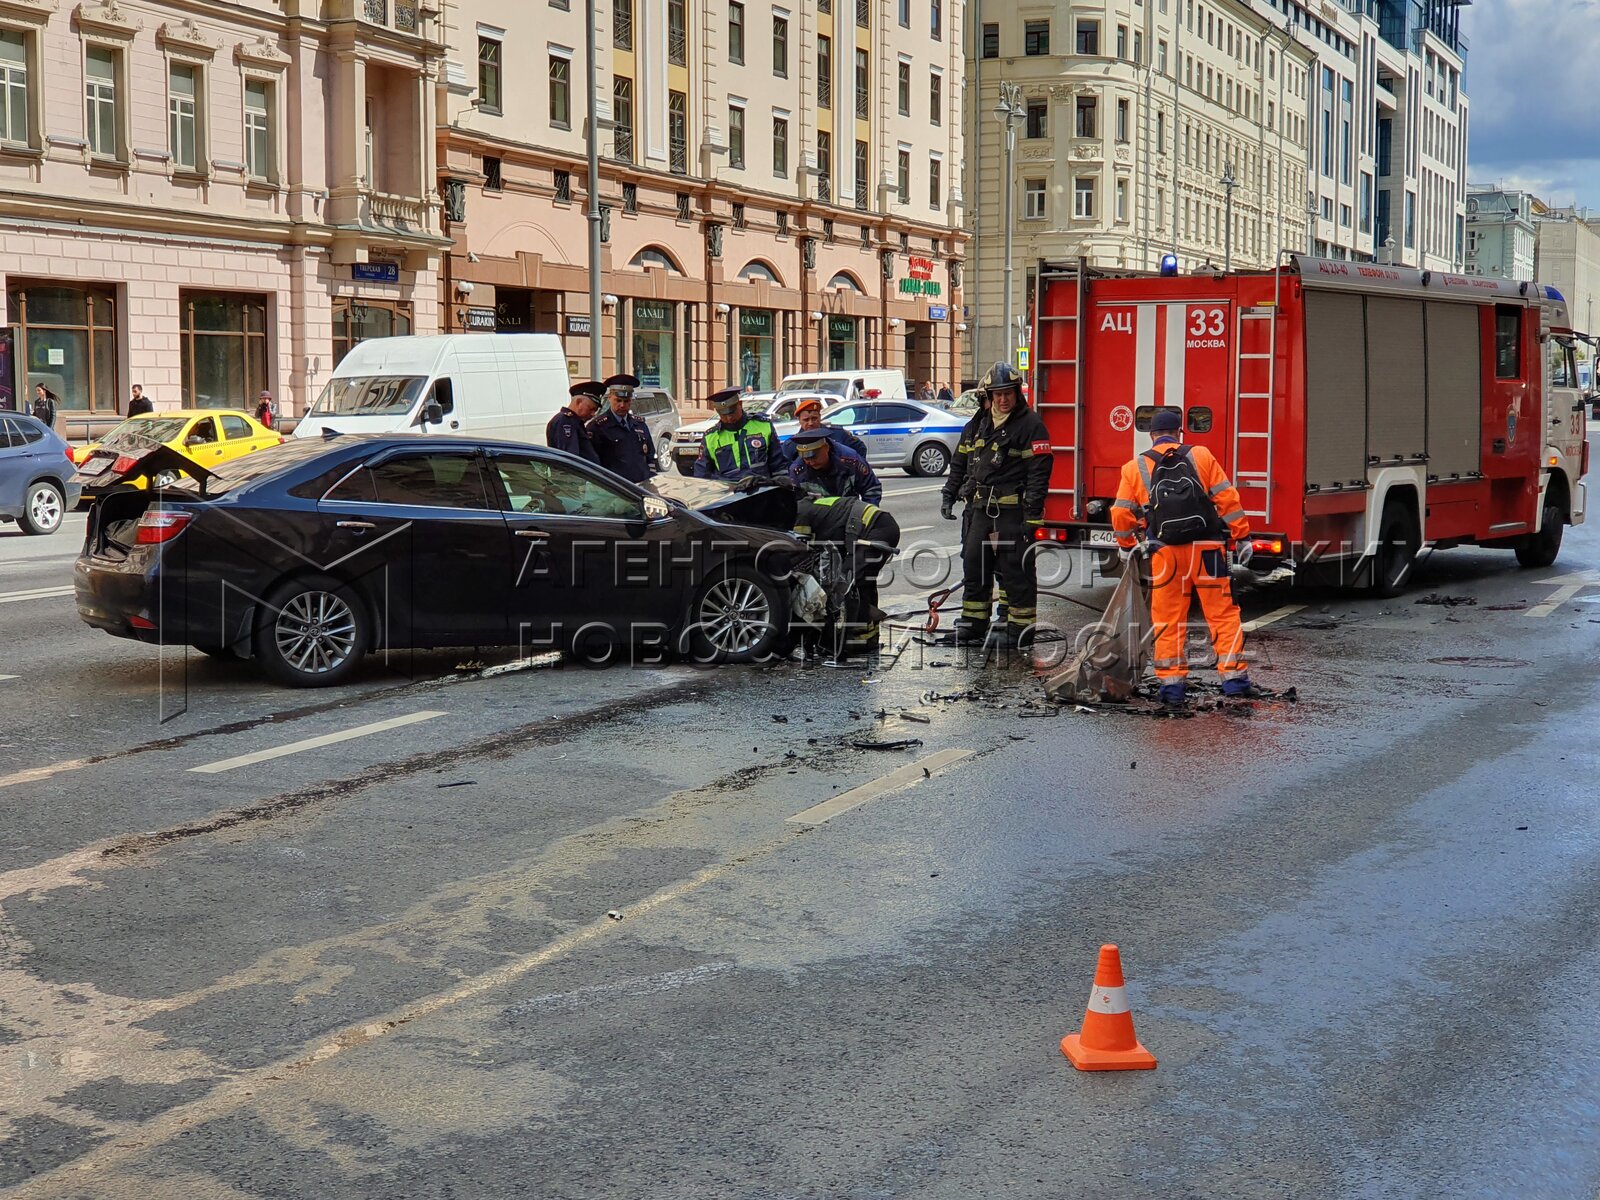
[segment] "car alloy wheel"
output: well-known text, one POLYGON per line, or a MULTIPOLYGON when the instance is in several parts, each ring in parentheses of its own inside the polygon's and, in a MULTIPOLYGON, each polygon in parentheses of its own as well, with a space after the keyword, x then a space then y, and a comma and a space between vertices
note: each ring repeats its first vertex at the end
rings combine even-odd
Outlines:
POLYGON ((286 601, 277 614, 273 634, 278 651, 284 661, 296 671, 309 676, 325 675, 344 666, 357 651, 358 624, 355 615, 346 601, 335 593, 318 590, 308 590, 297 594, 286 601))
POLYGON ((752 581, 736 576, 731 576, 715 582, 705 593, 697 614, 703 636, 719 657, 733 657, 747 655, 756 649, 768 635, 773 626, 772 607, 764 591, 752 581))
POLYGON ((935 443, 928 443, 916 450, 915 463, 917 473, 925 477, 937 477, 945 472, 949 464, 949 454, 942 446, 935 443))
POLYGON ((52 534, 61 524, 66 510, 62 493, 53 483, 39 481, 28 490, 25 516, 21 523, 24 529, 31 534, 52 534))

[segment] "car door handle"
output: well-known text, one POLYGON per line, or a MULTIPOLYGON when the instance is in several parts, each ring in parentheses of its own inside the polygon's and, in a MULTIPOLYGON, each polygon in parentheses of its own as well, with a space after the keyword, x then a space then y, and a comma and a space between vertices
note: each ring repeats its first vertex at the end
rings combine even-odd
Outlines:
POLYGON ((360 531, 368 531, 376 528, 375 524, 371 522, 356 520, 341 520, 336 523, 338 528, 355 530, 360 531))
POLYGON ((547 532, 536 529, 520 529, 515 532, 517 537, 538 541, 548 541, 550 536, 547 532))

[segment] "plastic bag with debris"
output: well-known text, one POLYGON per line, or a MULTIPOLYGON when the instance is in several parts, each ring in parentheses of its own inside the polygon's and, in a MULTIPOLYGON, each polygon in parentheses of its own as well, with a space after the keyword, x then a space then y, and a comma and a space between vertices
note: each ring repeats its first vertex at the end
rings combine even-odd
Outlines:
POLYGON ((1055 700, 1089 702, 1109 701, 1122 702, 1131 698, 1144 673, 1151 622, 1149 604, 1135 559, 1123 571, 1102 618, 1078 633, 1078 651, 1061 670, 1045 679, 1047 694, 1055 700))

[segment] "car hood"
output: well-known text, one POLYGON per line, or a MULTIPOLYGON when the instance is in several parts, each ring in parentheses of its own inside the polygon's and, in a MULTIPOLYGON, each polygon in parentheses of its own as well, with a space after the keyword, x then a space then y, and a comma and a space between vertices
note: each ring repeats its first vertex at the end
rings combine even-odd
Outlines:
POLYGON ((728 482, 677 475, 658 475, 642 486, 668 501, 677 503, 719 523, 752 525, 763 528, 788 531, 793 528, 797 507, 797 494, 785 483, 770 483, 745 492, 735 491, 728 482))

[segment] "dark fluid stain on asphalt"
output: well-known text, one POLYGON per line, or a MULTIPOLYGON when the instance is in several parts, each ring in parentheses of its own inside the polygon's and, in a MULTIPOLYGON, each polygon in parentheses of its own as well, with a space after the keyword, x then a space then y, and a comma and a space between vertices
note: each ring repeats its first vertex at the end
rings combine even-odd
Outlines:
POLYGON ((1510 669, 1530 666, 1530 661, 1492 656, 1447 656, 1427 659, 1429 663, 1437 665, 1473 667, 1492 669, 1510 669))

